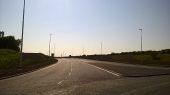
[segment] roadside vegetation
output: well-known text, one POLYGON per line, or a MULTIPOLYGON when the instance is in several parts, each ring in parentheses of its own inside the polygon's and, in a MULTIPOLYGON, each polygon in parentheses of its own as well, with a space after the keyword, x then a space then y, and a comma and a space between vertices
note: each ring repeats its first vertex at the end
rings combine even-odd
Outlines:
POLYGON ((20 50, 19 46, 20 44, 20 40, 19 39, 15 39, 15 37, 13 36, 6 36, 4 37, 0 37, 0 49, 11 49, 19 52, 20 50))
POLYGON ((22 64, 20 64, 20 52, 19 44, 20 46, 20 41, 19 39, 15 39, 15 37, 11 36, 7 36, 5 37, 0 37, 0 78, 9 76, 14 75, 20 74, 26 72, 27 72, 44 67, 54 63, 57 62, 57 59, 47 56, 41 53, 22 53, 23 57, 22 58, 22 64))
POLYGON ((8 49, 0 49, 0 69, 1 69, 16 68, 19 62, 19 53, 16 51, 8 49))
POLYGON ((105 61, 118 62, 122 63, 137 64, 144 65, 157 66, 170 67, 170 49, 164 49, 166 50, 154 51, 143 51, 142 53, 138 51, 132 52, 127 52, 117 53, 113 53, 106 55, 87 55, 79 56, 79 58, 91 59, 96 60, 105 61))
POLYGON ((23 53, 23 60, 21 65, 20 62, 20 53, 16 51, 8 49, 0 49, 0 78, 3 77, 19 74, 26 72, 32 71, 38 69, 52 64, 58 61, 56 60, 58 59, 55 59, 51 57, 47 56, 41 53, 23 53))

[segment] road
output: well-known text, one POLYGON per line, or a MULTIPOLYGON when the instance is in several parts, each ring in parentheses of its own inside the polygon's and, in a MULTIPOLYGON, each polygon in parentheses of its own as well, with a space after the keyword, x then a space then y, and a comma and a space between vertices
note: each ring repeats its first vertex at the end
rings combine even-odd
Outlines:
POLYGON ((89 60, 81 59, 59 59, 59 62, 50 66, 44 68, 33 72, 18 76, 6 79, 0 80, 0 95, 169 95, 170 91, 170 69, 159 68, 142 66, 127 65, 118 63, 105 62, 89 60), (97 64, 101 64, 110 65, 108 66, 113 68, 112 69, 108 69, 104 67, 95 65, 97 64))

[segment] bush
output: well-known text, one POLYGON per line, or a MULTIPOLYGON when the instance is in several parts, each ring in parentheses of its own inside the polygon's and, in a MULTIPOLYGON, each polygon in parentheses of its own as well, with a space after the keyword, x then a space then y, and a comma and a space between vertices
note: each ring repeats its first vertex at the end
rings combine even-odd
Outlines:
POLYGON ((170 49, 166 49, 164 50, 163 51, 162 49, 161 54, 170 54, 170 49))

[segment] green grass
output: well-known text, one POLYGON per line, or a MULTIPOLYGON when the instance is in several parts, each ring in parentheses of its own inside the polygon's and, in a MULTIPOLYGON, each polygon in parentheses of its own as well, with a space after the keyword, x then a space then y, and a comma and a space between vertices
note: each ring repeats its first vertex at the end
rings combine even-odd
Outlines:
POLYGON ((165 55, 161 55, 160 57, 163 62, 170 62, 170 54, 163 54, 165 55))
POLYGON ((152 60, 152 56, 148 55, 141 55, 143 56, 139 55, 133 55, 134 60, 141 61, 141 60, 146 61, 151 61, 152 60))
POLYGON ((4 68, 2 69, 12 68, 17 66, 17 63, 19 63, 19 53, 13 50, 5 49, 0 49, 0 69, 4 68))
POLYGON ((32 71, 49 65, 54 63, 58 61, 57 60, 53 58, 50 58, 50 61, 49 58, 49 57, 41 53, 23 53, 23 57, 22 64, 19 64, 20 60, 20 53, 13 50, 5 49, 0 49, 0 78, 3 77, 5 77, 18 74, 22 74, 24 72, 32 71))
MULTIPOLYGON (((6 69, 17 68, 19 65, 20 57, 20 53, 16 51, 8 49, 0 49, 0 69, 6 69)), ((49 57, 43 54, 39 53, 24 53, 23 56, 23 60, 22 65, 23 67, 36 65, 49 64, 49 57)), ((56 60, 52 58, 51 59, 51 63, 57 62, 56 61, 56 60)))
POLYGON ((79 57, 82 58, 91 59, 105 61, 118 62, 122 63, 135 64, 145 65, 152 66, 157 66, 170 67, 170 54, 157 54, 159 55, 147 54, 143 55, 137 54, 120 54, 116 55, 92 55, 83 57, 79 57))
POLYGON ((170 54, 159 54, 161 55, 157 55, 156 58, 151 55, 137 55, 139 56, 135 55, 132 57, 134 57, 134 61, 135 59, 137 63, 141 62, 141 60, 143 65, 147 65, 162 66, 170 66, 170 54))

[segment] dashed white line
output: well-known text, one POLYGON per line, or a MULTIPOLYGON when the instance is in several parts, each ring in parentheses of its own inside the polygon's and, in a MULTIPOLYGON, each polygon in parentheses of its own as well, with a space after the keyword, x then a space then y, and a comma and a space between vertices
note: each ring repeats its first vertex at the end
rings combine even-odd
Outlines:
POLYGON ((121 74, 116 72, 109 71, 105 69, 98 67, 94 65, 88 64, 89 65, 99 69, 111 74, 117 76, 121 76, 121 74))
POLYGON ((69 74, 70 77, 71 73, 71 71, 69 74))
POLYGON ((67 79, 68 76, 70 76, 72 72, 72 63, 70 63, 70 71, 68 75, 64 80, 62 80, 56 84, 58 84, 58 85, 62 84, 65 79, 67 79))
POLYGON ((58 81, 58 85, 63 84, 61 83, 65 80, 63 80, 59 82, 58 81))
POLYGON ((71 62, 70 64, 70 70, 69 77, 71 75, 73 68, 71 62))

